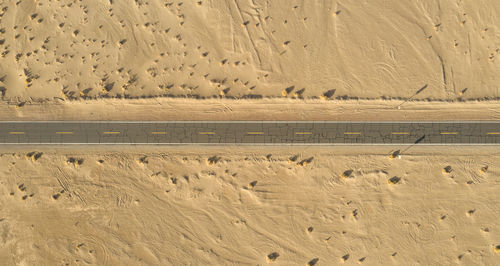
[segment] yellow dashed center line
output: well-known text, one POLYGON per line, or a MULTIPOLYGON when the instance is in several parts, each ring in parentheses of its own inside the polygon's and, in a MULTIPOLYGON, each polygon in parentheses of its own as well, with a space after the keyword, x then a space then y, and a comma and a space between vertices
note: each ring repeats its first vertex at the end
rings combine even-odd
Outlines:
POLYGON ((166 132, 152 132, 152 134, 157 135, 163 135, 168 133, 166 132))
POLYGON ((500 132, 488 132, 487 135, 500 135, 500 132))
POLYGON ((120 132, 103 132, 103 134, 120 134, 120 132))
POLYGON ((199 134, 206 135, 212 135, 216 133, 214 132, 199 132, 199 134))
POLYGON ((441 135, 456 135, 459 133, 457 132, 440 132, 441 135))
POLYGON ((361 135, 361 132, 344 132, 345 135, 361 135))
POLYGON ((392 132, 393 135, 407 135, 410 133, 408 132, 392 132))
POLYGON ((73 132, 56 132, 56 134, 73 134, 73 132))
POLYGON ((9 134, 16 135, 22 135, 26 133, 24 132, 9 132, 9 134))
POLYGON ((311 132, 297 132, 294 134, 301 135, 308 135, 313 133, 311 132))
POLYGON ((263 132, 247 132, 247 134, 254 135, 261 135, 265 133, 263 132))

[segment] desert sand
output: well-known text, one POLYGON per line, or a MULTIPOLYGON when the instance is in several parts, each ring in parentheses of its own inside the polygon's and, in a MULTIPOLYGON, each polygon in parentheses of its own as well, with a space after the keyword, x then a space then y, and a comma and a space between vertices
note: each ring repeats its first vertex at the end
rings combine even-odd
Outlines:
POLYGON ((500 14, 500 2, 495 0, 461 1, 303 1, 223 0, 179 1, 140 0, 134 1, 96 0, 81 1, 71 0, 6 0, 0 6, 0 72, 3 98, 21 101, 41 99, 93 97, 134 97, 151 96, 236 97, 357 98, 367 99, 408 98, 427 85, 415 98, 456 100, 465 99, 499 98, 500 36, 498 21, 500 14))
POLYGON ((318 265, 354 264, 377 265, 494 265, 500 257, 499 199, 498 194, 500 178, 499 166, 500 156, 497 148, 411 148, 402 152, 401 158, 390 159, 388 155, 398 147, 368 148, 306 148, 299 151, 295 148, 234 148, 230 151, 219 147, 121 148, 65 148, 32 147, 24 149, 12 148, 0 153, 1 259, 5 264, 30 265, 92 264, 105 265, 263 265, 303 265, 318 258, 318 265), (273 253, 278 254, 274 261, 267 257, 273 253))
MULTIPOLYGON (((366 1, 230 0, 134 0, 0 0, 0 121, 81 120, 278 120, 383 121, 500 120, 500 0, 459 1, 404 0, 366 1)), ((420 147, 416 146, 304 147, 93 146, 0 146, 0 265, 429 265, 497 265, 500 261, 500 154, 496 146, 470 146, 420 147), (401 157, 390 158, 395 151, 401 151, 401 157)))

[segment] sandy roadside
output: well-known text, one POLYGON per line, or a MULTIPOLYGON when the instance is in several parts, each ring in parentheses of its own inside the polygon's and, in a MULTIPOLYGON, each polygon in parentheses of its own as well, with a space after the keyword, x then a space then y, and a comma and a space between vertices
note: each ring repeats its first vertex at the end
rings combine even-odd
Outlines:
POLYGON ((500 120, 500 101, 446 102, 437 102, 415 101, 406 102, 394 100, 361 100, 335 101, 313 100, 275 99, 243 100, 217 99, 202 100, 179 98, 155 98, 151 99, 126 100, 120 99, 80 100, 68 102, 28 103, 20 107, 14 104, 0 103, 0 120, 7 121, 54 120, 138 120, 153 121, 186 120, 284 120, 292 121, 309 120, 339 121, 356 121, 371 120, 375 121, 436 120, 500 120))

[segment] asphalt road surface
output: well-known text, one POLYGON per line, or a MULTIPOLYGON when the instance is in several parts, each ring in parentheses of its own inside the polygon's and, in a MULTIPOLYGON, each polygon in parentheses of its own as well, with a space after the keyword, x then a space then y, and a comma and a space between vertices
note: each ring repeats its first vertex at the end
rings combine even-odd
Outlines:
POLYGON ((146 122, 74 121, 38 121, 36 122, 0 122, 0 144, 188 144, 285 145, 294 144, 301 145, 356 145, 360 144, 379 145, 406 144, 429 145, 451 145, 462 144, 466 145, 489 144, 500 145, 500 121, 436 122, 361 122, 295 121, 235 121, 231 122, 223 121, 184 121, 146 122))

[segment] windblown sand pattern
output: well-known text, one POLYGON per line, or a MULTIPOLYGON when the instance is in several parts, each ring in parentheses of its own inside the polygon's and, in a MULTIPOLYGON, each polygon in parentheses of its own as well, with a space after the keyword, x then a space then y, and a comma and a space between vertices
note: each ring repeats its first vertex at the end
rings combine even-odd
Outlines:
POLYGON ((131 97, 170 96, 249 98, 276 97, 340 99, 356 98, 377 99, 402 98, 452 100, 499 97, 500 44, 498 22, 500 2, 493 0, 463 1, 374 1, 328 2, 279 0, 275 1, 178 1, 138 0, 134 1, 94 0, 83 1, 71 0, 7 0, 0 3, 0 96, 7 100, 70 99, 104 97, 131 97))

